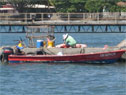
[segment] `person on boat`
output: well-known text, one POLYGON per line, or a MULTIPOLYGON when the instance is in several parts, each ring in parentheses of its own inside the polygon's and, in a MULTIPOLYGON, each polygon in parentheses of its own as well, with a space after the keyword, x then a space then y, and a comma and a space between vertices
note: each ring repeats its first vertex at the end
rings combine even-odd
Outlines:
POLYGON ((77 43, 75 39, 71 36, 67 34, 63 34, 63 38, 65 46, 63 47, 65 48, 69 48, 70 47, 75 48, 76 47, 76 43, 77 43))
POLYGON ((16 53, 19 54, 23 54, 25 53, 21 50, 24 49, 24 43, 23 45, 22 41, 19 41, 17 46, 16 47, 16 53))
POLYGON ((55 36, 51 35, 48 35, 47 38, 47 45, 48 43, 47 48, 49 48, 56 46, 55 45, 55 36))

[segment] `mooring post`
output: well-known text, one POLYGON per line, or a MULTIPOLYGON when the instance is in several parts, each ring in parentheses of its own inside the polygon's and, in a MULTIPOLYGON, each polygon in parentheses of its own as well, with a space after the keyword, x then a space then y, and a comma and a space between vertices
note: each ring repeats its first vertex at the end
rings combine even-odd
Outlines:
POLYGON ((92 32, 94 32, 94 25, 92 25, 92 32))
POLYGON ((67 26, 65 24, 64 29, 66 33, 67 31, 67 26))
POLYGON ((23 26, 22 32, 25 32, 25 26, 23 26))
POLYGON ((80 32, 80 28, 81 26, 79 24, 78 28, 78 32, 80 32))
POLYGON ((119 24, 118 28, 119 26, 119 32, 122 32, 121 27, 119 24))
POLYGON ((108 26, 106 24, 105 31, 108 32, 108 26))
POLYGON ((11 25, 9 25, 9 32, 11 32, 11 25))

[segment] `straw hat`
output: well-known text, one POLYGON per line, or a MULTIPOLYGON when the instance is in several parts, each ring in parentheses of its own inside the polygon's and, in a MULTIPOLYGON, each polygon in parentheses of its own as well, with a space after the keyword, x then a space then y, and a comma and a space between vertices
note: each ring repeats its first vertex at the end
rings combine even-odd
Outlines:
POLYGON ((68 34, 63 34, 63 39, 65 40, 68 36, 68 34))

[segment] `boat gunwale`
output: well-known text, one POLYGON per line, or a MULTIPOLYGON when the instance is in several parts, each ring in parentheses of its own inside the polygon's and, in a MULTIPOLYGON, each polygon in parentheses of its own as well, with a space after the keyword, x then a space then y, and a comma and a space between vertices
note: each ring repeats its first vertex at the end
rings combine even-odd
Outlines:
POLYGON ((81 54, 82 53, 78 54, 71 54, 57 55, 40 55, 32 54, 34 55, 30 54, 22 55, 18 55, 14 54, 8 56, 10 57, 60 57, 61 56, 62 57, 69 56, 67 57, 72 56, 77 56, 86 55, 84 56, 88 55, 92 55, 96 54, 94 55, 99 54, 113 53, 123 52, 124 54, 126 51, 126 50, 121 49, 123 50, 118 50, 108 51, 102 52, 98 52, 92 53, 94 52, 89 53, 85 53, 81 54))

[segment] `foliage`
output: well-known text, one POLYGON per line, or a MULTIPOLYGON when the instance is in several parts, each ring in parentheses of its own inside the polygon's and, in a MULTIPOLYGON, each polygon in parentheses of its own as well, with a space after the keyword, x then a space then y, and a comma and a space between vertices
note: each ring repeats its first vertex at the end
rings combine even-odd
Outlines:
POLYGON ((50 0, 53 6, 55 6, 57 12, 103 12, 103 8, 105 7, 107 11, 112 12, 122 11, 121 10, 121 9, 118 5, 117 7, 117 2, 122 1, 123 0, 50 0))
POLYGON ((126 12, 126 8, 122 8, 121 11, 122 12, 126 12))
POLYGON ((125 7, 123 7, 117 6, 117 2, 124 1, 126 2, 126 0, 8 0, 8 2, 12 4, 19 12, 24 12, 22 11, 26 10, 27 6, 33 6, 35 4, 40 4, 44 5, 44 4, 49 6, 50 5, 54 6, 57 13, 58 12, 65 12, 63 13, 68 12, 103 12, 104 7, 106 11, 111 12, 125 11, 126 9, 125 7))
POLYGON ((5 4, 7 4, 5 2, 1 1, 0 2, 0 7, 5 4))
POLYGON ((103 10, 103 0, 88 0, 85 5, 85 8, 90 12, 100 12, 101 10, 102 8, 103 10))
POLYGON ((52 0, 52 2, 55 7, 57 12, 83 12, 84 11, 84 7, 86 0, 52 0))

